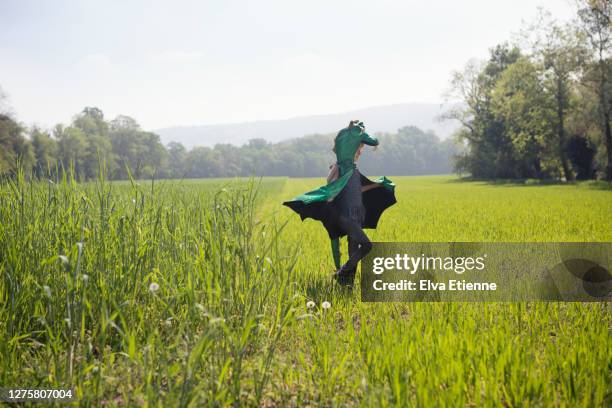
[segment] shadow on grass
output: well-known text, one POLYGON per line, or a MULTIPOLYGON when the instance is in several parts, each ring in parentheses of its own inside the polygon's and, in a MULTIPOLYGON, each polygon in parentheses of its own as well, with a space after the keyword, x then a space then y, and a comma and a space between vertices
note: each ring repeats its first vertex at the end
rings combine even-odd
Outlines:
POLYGON ((534 187, 557 186, 577 186, 600 190, 612 190, 612 182, 601 180, 591 180, 567 182, 565 181, 554 179, 481 179, 469 177, 460 177, 458 178, 450 179, 445 182, 450 183, 481 183, 493 186, 509 186, 534 187))

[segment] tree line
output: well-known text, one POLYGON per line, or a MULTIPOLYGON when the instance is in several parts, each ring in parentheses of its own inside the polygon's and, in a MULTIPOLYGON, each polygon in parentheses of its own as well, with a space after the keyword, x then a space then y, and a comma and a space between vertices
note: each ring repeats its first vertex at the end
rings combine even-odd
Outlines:
POLYGON ((608 0, 580 0, 576 20, 562 24, 554 20, 548 13, 541 11, 537 20, 523 30, 513 44, 505 43, 492 49, 488 60, 483 63, 471 61, 463 71, 454 73, 451 83, 451 95, 461 99, 464 104, 447 112, 445 116, 459 121, 463 125, 457 136, 466 147, 455 161, 455 170, 460 173, 467 173, 476 178, 493 179, 550 178, 567 180, 601 178, 612 180, 612 135, 610 119, 612 114, 612 3, 608 0))
MULTIPOLYGON (((262 139, 254 139, 241 146, 218 144, 213 147, 194 147, 188 151, 181 143, 171 142, 165 147, 157 134, 143 130, 134 119, 123 115, 107 122, 100 108, 88 107, 74 117, 70 125, 57 125, 51 130, 23 126, 6 113, 0 115, 0 173, 12 173, 18 166, 30 170, 36 177, 48 177, 71 171, 79 181, 96 178, 103 167, 108 179, 147 178, 193 178, 247 176, 289 176, 298 177, 323 176, 334 159, 332 150, 334 134, 310 135, 277 143, 270 143, 262 139)), ((456 144, 449 140, 441 141, 433 132, 425 132, 415 127, 405 127, 392 134, 381 135, 383 142, 375 153, 362 156, 360 165, 371 174, 405 175, 451 173, 452 159, 457 153, 456 144)))

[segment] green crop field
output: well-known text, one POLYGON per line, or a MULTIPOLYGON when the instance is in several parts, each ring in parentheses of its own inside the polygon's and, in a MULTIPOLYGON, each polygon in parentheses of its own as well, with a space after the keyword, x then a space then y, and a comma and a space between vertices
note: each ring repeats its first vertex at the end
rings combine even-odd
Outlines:
MULTIPOLYGON (((323 183, 321 179, 208 180, 75 183, 69 180, 30 183, 21 176, 0 183, 0 387, 72 388, 76 404, 83 406, 459 406, 610 406, 612 402, 612 317, 608 303, 361 303, 358 289, 340 289, 330 280, 333 268, 328 239, 320 223, 310 220, 303 222, 280 202, 323 183)), ((467 182, 451 177, 394 177, 398 202, 383 215, 378 230, 368 232, 372 241, 612 241, 612 190, 608 184, 526 185, 467 182)))

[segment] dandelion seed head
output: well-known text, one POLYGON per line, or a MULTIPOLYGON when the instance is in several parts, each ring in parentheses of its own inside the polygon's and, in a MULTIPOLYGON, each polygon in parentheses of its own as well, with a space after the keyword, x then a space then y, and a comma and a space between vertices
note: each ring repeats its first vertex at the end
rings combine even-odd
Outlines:
POLYGON ((316 304, 315 303, 314 301, 308 301, 306 304, 307 308, 310 309, 314 308, 316 304))
POLYGON ((321 303, 323 304, 321 305, 323 309, 329 309, 331 307, 331 303, 329 301, 325 301, 321 303))
POLYGON ((136 203, 136 199, 132 198, 132 203, 135 204, 136 203))
POLYGON ((49 286, 45 285, 44 284, 43 289, 47 297, 51 298, 51 290, 49 286))
POLYGON ((83 273, 82 278, 85 283, 87 283, 89 279, 89 275, 85 274, 84 275, 83 273))
POLYGON ((154 282, 152 282, 149 286, 149 291, 153 293, 159 290, 160 287, 158 283, 154 282))

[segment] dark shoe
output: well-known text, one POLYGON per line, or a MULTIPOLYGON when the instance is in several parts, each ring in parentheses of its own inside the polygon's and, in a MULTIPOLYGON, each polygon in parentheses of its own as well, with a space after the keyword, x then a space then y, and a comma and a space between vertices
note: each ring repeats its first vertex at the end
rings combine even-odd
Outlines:
POLYGON ((356 273, 356 269, 345 269, 342 267, 336 271, 333 276, 337 283, 343 286, 353 286, 356 273))

